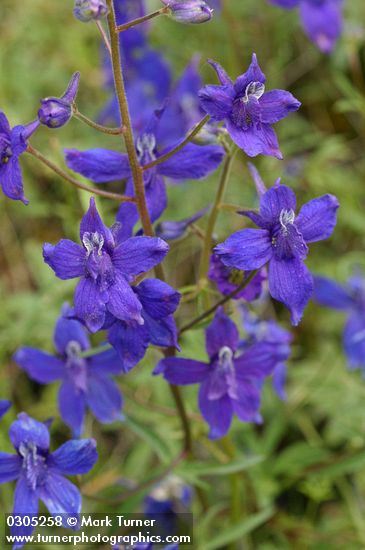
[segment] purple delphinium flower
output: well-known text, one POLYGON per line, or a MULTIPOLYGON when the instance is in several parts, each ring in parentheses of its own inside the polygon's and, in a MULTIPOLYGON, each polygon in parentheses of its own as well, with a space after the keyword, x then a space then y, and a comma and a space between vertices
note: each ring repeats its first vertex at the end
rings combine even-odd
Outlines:
POLYGON ((11 402, 8 400, 0 400, 0 418, 5 415, 8 410, 9 410, 11 406, 11 402))
POLYGON ((179 239, 184 236, 189 227, 205 215, 210 208, 205 208, 195 213, 195 214, 190 217, 182 220, 176 221, 171 221, 165 220, 158 224, 155 228, 155 232, 157 236, 167 241, 171 240, 175 240, 179 239))
MULTIPOLYGON (((212 254, 210 260, 210 266, 208 274, 208 278, 216 283, 218 290, 224 295, 229 295, 234 291, 250 276, 250 272, 246 272, 233 268, 228 267, 225 265, 217 254, 212 254)), ((267 277, 265 269, 261 269, 253 278, 248 285, 232 297, 235 299, 239 299, 243 298, 247 301, 253 301, 260 297, 263 288, 263 284, 267 277)))
POLYGON ((52 129, 60 128, 61 127, 68 123, 72 116, 72 105, 76 98, 80 79, 80 72, 75 72, 72 76, 65 92, 60 98, 54 97, 48 97, 41 100, 41 106, 38 112, 38 116, 40 123, 52 129))
POLYGON ((19 158, 27 149, 27 141, 39 126, 39 121, 32 122, 25 126, 19 125, 11 129, 6 115, 0 111, 0 182, 3 193, 11 199, 21 201, 25 204, 29 203, 24 194, 21 169, 20 167, 19 158))
POLYGON ((76 320, 69 317, 71 312, 67 303, 62 309, 62 313, 56 324, 54 334, 54 344, 57 352, 56 356, 40 350, 28 347, 22 347, 14 354, 14 360, 34 380, 42 384, 48 384, 58 380, 62 381, 59 391, 58 399, 59 408, 62 419, 73 431, 74 437, 79 437, 82 433, 87 406, 101 423, 106 423, 122 419, 122 398, 119 388, 112 379, 112 375, 121 373, 123 365, 115 350, 109 350, 84 358, 80 357, 80 353, 90 349, 90 342, 84 326, 76 320))
POLYGON ((204 0, 186 0, 182 1, 172 0, 161 0, 163 4, 169 8, 169 14, 171 18, 180 23, 189 24, 198 24, 210 21, 213 15, 213 11, 204 0))
POLYGON ((149 494, 144 498, 144 512, 145 516, 152 519, 155 518, 161 528, 167 534, 172 535, 176 532, 178 515, 188 511, 191 504, 193 492, 191 488, 180 478, 174 475, 168 475, 162 482, 155 486, 149 494))
POLYGON ((290 113, 299 109, 301 103, 290 93, 283 90, 272 90, 265 93, 265 86, 266 78, 259 65, 255 54, 253 54, 251 63, 247 71, 233 82, 221 66, 213 61, 208 61, 215 70, 221 85, 210 85, 203 87, 199 93, 202 108, 216 121, 225 121, 226 128, 232 139, 248 156, 252 157, 262 154, 276 157, 282 159, 276 135, 271 125, 286 117, 290 113))
MULTIPOLYGON (((0 483, 4 483, 17 480, 14 497, 13 514, 26 514, 32 516, 38 516, 38 505, 39 499, 44 503, 51 515, 66 514, 79 514, 81 510, 81 495, 77 487, 63 476, 68 475, 79 475, 87 473, 91 470, 98 458, 95 441, 91 439, 83 440, 69 440, 54 452, 50 453, 50 436, 46 425, 33 419, 23 412, 18 415, 18 419, 12 423, 9 433, 11 441, 17 454, 0 453, 0 483)), ((20 527, 16 526, 10 528, 13 536, 26 536, 32 534, 34 527, 26 524, 20 527)), ((24 544, 16 544, 13 548, 21 548, 24 544)))
POLYGON ((292 340, 292 334, 284 329, 277 323, 273 320, 261 320, 253 314, 249 312, 245 306, 241 306, 241 310, 244 329, 248 337, 241 343, 242 350, 256 342, 267 342, 271 344, 275 347, 277 359, 277 363, 273 371, 272 380, 273 387, 276 393, 281 400, 286 400, 286 392, 285 388, 287 373, 287 367, 286 363, 291 353, 290 344, 292 340))
POLYGON ((315 284, 314 297, 319 304, 338 310, 347 312, 348 317, 343 332, 343 345, 350 369, 362 368, 365 373, 365 279, 359 275, 355 275, 349 279, 346 285, 341 285, 330 279, 317 276, 314 277, 315 284))
POLYGON ((213 439, 223 437, 229 429, 234 412, 242 422, 261 422, 261 417, 259 413, 260 403, 260 393, 263 382, 272 372, 277 362, 274 346, 265 342, 256 343, 251 346, 241 355, 237 355, 239 343, 239 335, 236 325, 219 308, 214 319, 206 331, 206 347, 209 358, 209 363, 184 358, 170 357, 161 360, 155 369, 153 374, 162 374, 168 382, 178 385, 201 384, 199 394, 199 407, 203 416, 210 428, 209 437, 213 439))
POLYGON ((328 238, 332 233, 336 224, 336 213, 339 203, 335 196, 328 194, 312 200, 305 204, 296 216, 296 199, 294 191, 278 182, 261 196, 259 213, 254 211, 245 211, 241 213, 251 219, 260 229, 244 229, 236 232, 214 249, 226 266, 242 270, 254 270, 268 264, 268 272, 269 292, 273 298, 285 304, 290 309, 292 325, 297 325, 302 317, 304 309, 313 292, 313 276, 303 262, 308 254, 308 243, 316 242, 328 238))
POLYGON ((295 7, 299 8, 302 25, 309 39, 324 53, 329 53, 333 50, 338 39, 342 31, 343 23, 342 10, 343 0, 269 0, 271 3, 283 8, 290 9, 295 7))
POLYGON ((180 294, 167 284, 157 279, 146 279, 132 288, 142 306, 141 315, 144 321, 143 325, 136 323, 127 323, 111 317, 107 320, 108 340, 118 353, 122 364, 122 371, 127 372, 141 360, 150 344, 160 347, 174 347, 178 349, 177 330, 173 315, 180 301, 180 294))
POLYGON ((108 9, 106 5, 105 0, 75 0, 75 3, 73 12, 75 17, 79 20, 83 22, 89 22, 93 20, 99 20, 106 16, 108 12, 108 9))
POLYGON ((104 225, 96 208, 95 202, 92 197, 89 209, 82 219, 80 227, 80 238, 82 246, 68 239, 61 240, 56 246, 46 243, 43 248, 44 261, 53 269, 59 279, 67 279, 80 278, 75 294, 75 315, 83 321, 91 332, 95 332, 101 329, 104 325, 107 312, 118 319, 128 322, 135 321, 143 325, 144 321, 141 315, 142 305, 130 285, 136 276, 148 271, 163 260, 168 251, 168 244, 158 238, 146 237, 132 237, 122 242, 118 240, 117 234, 104 225))
MULTIPOLYGON (((224 150, 221 146, 215 145, 202 146, 189 143, 174 156, 144 172, 144 179, 147 205, 152 223, 158 219, 167 206, 167 196, 164 178, 166 177, 177 182, 189 179, 201 179, 205 177, 218 167, 224 156, 224 150)), ((74 149, 65 151, 66 161, 68 167, 97 183, 103 183, 126 179, 127 181, 125 192, 126 196, 134 196, 134 188, 127 154, 98 148, 82 152, 74 149)), ((159 119, 162 113, 158 112, 151 123, 143 134, 136 139, 136 147, 138 159, 142 166, 150 163, 167 153, 172 147, 159 149, 156 139, 156 135, 159 119)), ((122 223, 124 235, 130 234, 139 217, 136 204, 131 203, 122 203, 117 214, 117 220, 122 223)))

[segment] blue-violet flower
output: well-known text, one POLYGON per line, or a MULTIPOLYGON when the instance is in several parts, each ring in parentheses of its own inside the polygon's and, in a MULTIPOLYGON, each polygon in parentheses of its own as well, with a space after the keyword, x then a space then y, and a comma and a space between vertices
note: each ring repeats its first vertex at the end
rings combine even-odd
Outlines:
POLYGON ((43 248, 44 261, 53 269, 59 279, 67 279, 80 278, 75 294, 75 315, 83 321, 91 332, 95 332, 101 329, 104 325, 107 312, 118 319, 128 322, 145 323, 141 315, 142 305, 130 285, 136 276, 148 271, 163 260, 168 251, 168 245, 162 239, 149 237, 133 237, 121 242, 118 239, 119 224, 115 233, 103 224, 94 201, 92 197, 89 209, 81 221, 80 234, 81 245, 67 239, 61 240, 56 246, 46 243, 43 248))
POLYGON ((276 135, 271 125, 286 117, 290 113, 299 109, 301 103, 290 93, 283 90, 273 90, 266 92, 265 87, 266 78, 259 65, 255 54, 253 54, 251 63, 247 71, 233 82, 221 66, 213 60, 209 62, 216 72, 221 85, 208 85, 202 88, 199 94, 202 108, 216 121, 224 121, 228 132, 233 140, 248 156, 252 157, 262 154, 276 157, 282 159, 276 135))
POLYGON ((215 251, 227 267, 243 270, 259 269, 268 263, 269 292, 273 298, 285 304, 290 309, 292 325, 297 325, 302 317, 304 309, 313 292, 313 277, 303 262, 309 253, 307 244, 326 239, 331 235, 336 224, 336 213, 339 203, 335 196, 328 194, 312 200, 305 204, 297 215, 295 214, 296 206, 296 198, 294 192, 288 187, 277 182, 274 186, 263 194, 260 199, 260 212, 246 211, 240 213, 250 218, 260 229, 244 229, 236 232, 223 243, 215 247, 215 251))

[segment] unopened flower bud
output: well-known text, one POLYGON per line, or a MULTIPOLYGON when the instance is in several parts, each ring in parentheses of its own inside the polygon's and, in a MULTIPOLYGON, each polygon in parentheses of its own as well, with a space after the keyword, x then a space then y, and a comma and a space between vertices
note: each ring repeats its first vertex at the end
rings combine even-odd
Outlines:
POLYGON ((167 0, 161 0, 169 9, 171 18, 178 22, 188 24, 197 24, 209 21, 212 17, 213 11, 204 0, 189 0, 185 1, 167 0))
POLYGON ((83 22, 89 22, 92 20, 99 20, 106 16, 108 12, 108 9, 106 5, 105 0, 75 0, 75 3, 73 12, 75 17, 79 20, 83 22))
POLYGON ((65 125, 69 121, 72 116, 72 105, 76 98, 80 77, 80 73, 76 72, 72 77, 64 94, 59 98, 53 97, 49 97, 41 100, 41 107, 38 112, 38 117, 40 122, 50 128, 59 128, 65 125))

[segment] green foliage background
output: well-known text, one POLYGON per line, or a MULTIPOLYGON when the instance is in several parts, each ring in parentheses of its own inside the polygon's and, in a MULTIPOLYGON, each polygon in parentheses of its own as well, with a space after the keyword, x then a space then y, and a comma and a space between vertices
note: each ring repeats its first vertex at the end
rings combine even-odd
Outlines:
MULTIPOLYGON (((202 498, 194 500, 196 548, 203 550, 222 548, 258 550, 357 550, 365 547, 365 383, 361 373, 348 371, 340 342, 344 315, 311 304, 294 336, 293 354, 289 364, 288 402, 280 403, 268 386, 263 400, 264 425, 260 427, 234 422, 230 441, 213 444, 206 439, 207 429, 197 414, 196 388, 184 388, 183 393, 191 419, 195 448, 195 461, 178 467, 177 472, 195 485, 202 498)), ((297 12, 277 9, 264 0, 226 0, 223 14, 206 26, 186 27, 164 19, 153 22, 152 43, 164 52, 178 76, 193 54, 201 53, 203 76, 213 82, 215 77, 205 62, 208 57, 220 61, 234 77, 247 67, 252 51, 256 52, 271 88, 288 88, 302 103, 302 109, 277 126, 285 161, 267 158, 254 160, 268 186, 279 176, 296 191, 299 204, 325 192, 337 195, 341 204, 337 229, 329 241, 312 245, 308 265, 313 271, 345 281, 356 264, 365 267, 364 247, 365 231, 365 5, 363 0, 345 1, 345 33, 332 57, 321 55, 300 30, 297 12)), ((39 420, 55 416, 52 432, 55 446, 70 436, 57 414, 56 385, 40 387, 30 382, 10 359, 17 346, 30 345, 52 350, 53 325, 63 301, 72 299, 74 282, 60 282, 43 262, 40 248, 44 241, 55 242, 59 237, 77 238, 79 220, 90 198, 64 183, 29 157, 22 160, 28 207, 1 198, 0 211, 0 361, 0 398, 11 398, 15 406, 1 421, 0 450, 11 451, 6 432, 17 411, 25 410, 39 420)), ((78 102, 81 112, 95 118, 107 97, 100 72, 99 39, 96 27, 79 23, 72 18, 73 0, 2 0, 0 28, 0 105, 14 125, 34 119, 40 97, 61 94, 72 72, 80 69, 82 78, 78 102)), ((102 427, 88 416, 86 435, 96 437, 101 458, 91 474, 82 481, 85 511, 136 511, 144 491, 115 507, 95 500, 95 496, 120 494, 125 480, 142 482, 167 467, 180 450, 183 434, 165 381, 149 376, 160 354, 152 350, 133 372, 119 380, 125 396, 126 423, 102 427)), ((63 147, 119 146, 118 138, 100 136, 75 120, 59 131, 40 130, 31 143, 61 165, 63 147)), ((170 188, 166 219, 185 217, 211 201, 218 181, 217 173, 205 181, 170 188)), ((201 241, 192 235, 172 250, 168 262, 169 280, 179 288, 194 283, 201 241)), ((255 194, 243 153, 237 157, 226 200, 230 203, 255 206, 255 194)), ((186 334, 182 343, 183 354, 204 358, 202 329, 186 334)), ((223 210, 216 231, 219 240, 242 225, 242 218, 223 210)), ((12 489, 8 484, 0 488, 1 509, 11 511, 12 489)), ((201 310, 201 303, 183 306, 177 318, 181 323, 201 310)), ((117 206, 100 199, 97 204, 111 224, 117 206)), ((289 328, 288 312, 274 303, 271 311, 289 328)))

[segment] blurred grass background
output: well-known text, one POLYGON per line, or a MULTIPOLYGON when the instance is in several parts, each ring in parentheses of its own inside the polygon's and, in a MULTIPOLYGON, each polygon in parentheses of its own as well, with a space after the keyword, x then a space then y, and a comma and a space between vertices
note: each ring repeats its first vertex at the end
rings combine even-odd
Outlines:
MULTIPOLYGON (((180 473, 204 488, 208 510, 195 501, 196 527, 196 548, 243 548, 251 550, 357 550, 365 547, 365 383, 361 372, 348 372, 341 345, 342 315, 310 303, 300 327, 293 331, 295 339, 289 368, 288 403, 281 403, 267 387, 263 402, 264 425, 259 427, 234 423, 232 433, 238 459, 246 453, 261 455, 264 460, 236 477, 242 497, 242 518, 234 529, 230 523, 230 484, 226 475, 215 478, 191 476, 185 466, 180 473)), ((332 56, 322 56, 301 31, 297 11, 283 11, 262 0, 226 0, 223 13, 206 26, 186 27, 164 19, 152 23, 152 44, 165 53, 177 77, 195 52, 201 53, 203 76, 213 83, 215 78, 204 60, 211 57, 223 64, 232 77, 244 72, 254 50, 272 88, 287 88, 303 103, 300 111, 276 126, 285 160, 261 158, 254 160, 268 186, 279 176, 296 191, 299 204, 324 193, 337 194, 341 204, 337 229, 330 241, 312 245, 307 265, 314 271, 345 281, 356 264, 365 267, 365 3, 361 0, 345 1, 345 32, 332 56)), ((40 387, 32 383, 10 360, 19 345, 30 345, 52 350, 53 325, 63 301, 72 299, 74 282, 59 281, 42 261, 41 248, 43 241, 55 242, 62 236, 77 239, 79 220, 90 198, 58 179, 31 158, 22 158, 26 196, 32 201, 28 207, 0 198, 0 361, 0 398, 12 398, 15 407, 1 422, 0 449, 9 451, 7 429, 17 411, 24 410, 41 420, 55 415, 53 443, 62 443, 70 434, 57 417, 56 385, 40 387)), ((34 119, 40 97, 61 94, 75 69, 82 73, 78 104, 81 111, 95 118, 109 95, 103 90, 98 33, 94 26, 79 23, 72 18, 73 1, 2 0, 0 28, 0 106, 13 125, 34 119)), ((159 355, 151 350, 140 366, 120 381, 126 400, 127 423, 103 427, 89 418, 86 435, 97 438, 101 460, 85 483, 85 493, 95 494, 126 479, 139 482, 171 461, 180 448, 182 433, 163 379, 151 379, 150 372, 159 355)), ((100 136, 74 119, 66 128, 52 132, 42 127, 31 143, 60 164, 64 147, 118 146, 118 138, 100 136)), ((183 218, 210 202, 218 179, 217 173, 203 182, 193 182, 169 189, 170 204, 165 219, 183 218)), ((168 264, 171 282, 180 287, 194 282, 200 243, 193 235, 172 251, 168 264)), ((255 194, 243 153, 236 160, 226 202, 244 205, 255 205, 255 194)), ((207 427, 194 416, 192 424, 198 460, 208 462, 229 460, 225 449, 206 440, 207 427)), ((85 511, 135 511, 142 494, 115 508, 84 498, 85 511)), ((219 240, 242 225, 242 218, 223 210, 216 229, 219 240)), ((195 331, 183 338, 183 352, 204 358, 202 331, 195 331)), ((195 388, 183 389, 190 414, 197 413, 195 388)), ((113 223, 115 205, 99 199, 98 204, 108 222, 113 223)), ((10 512, 12 490, 7 484, 0 492, 2 508, 10 512)), ((276 315, 288 327, 288 312, 274 303, 276 315)), ((193 309, 182 308, 180 318, 193 314, 193 309)))

